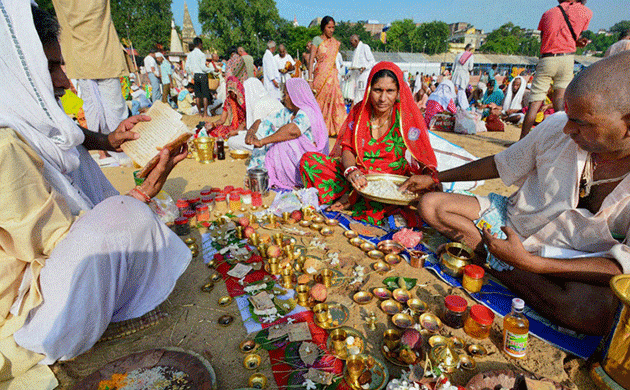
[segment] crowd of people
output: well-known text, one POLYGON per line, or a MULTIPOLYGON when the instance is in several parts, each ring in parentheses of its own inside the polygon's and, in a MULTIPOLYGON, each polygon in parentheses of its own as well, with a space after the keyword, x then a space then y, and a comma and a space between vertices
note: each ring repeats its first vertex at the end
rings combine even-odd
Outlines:
POLYGON ((138 114, 159 99, 189 116, 197 112, 206 120, 196 136, 223 137, 231 148, 251 150, 249 168, 266 168, 271 186, 281 189, 312 187, 318 190, 320 203, 333 210, 347 210, 356 218, 378 226, 390 215, 399 214, 413 227, 425 222, 449 238, 468 244, 498 279, 526 300, 528 305, 562 326, 590 334, 604 334, 610 327, 618 303, 607 284, 612 275, 630 272, 630 97, 630 50, 612 54, 574 76, 565 69, 592 14, 580 1, 566 0, 543 15, 541 58, 534 78, 521 74, 506 75, 501 83, 493 67, 473 89, 469 84, 475 58, 470 46, 456 57, 452 76, 446 71, 437 76, 417 74, 409 81, 395 63, 375 61, 370 49, 353 35, 352 104, 347 112, 338 69, 340 42, 334 38, 335 20, 328 16, 321 20, 321 35, 314 37, 301 61, 294 61, 283 46, 269 41, 260 68, 242 47, 229 51, 229 59, 206 55, 198 37, 184 63, 170 63, 160 51, 151 52, 143 62, 144 72, 129 78, 132 99, 127 107, 121 94, 119 77, 127 71, 107 6, 84 8, 84 0, 55 5, 58 20, 24 0, 0 3, 2 13, 0 41, 5 49, 0 66, 4 96, 19 96, 19 105, 7 98, 0 101, 0 151, 2 192, 0 214, 1 310, 0 331, 1 381, 17 377, 36 363, 70 359, 92 347, 110 323, 143 316, 167 298, 191 258, 190 250, 146 206, 162 187, 172 169, 187 156, 187 145, 175 151, 161 150, 159 162, 142 183, 125 195, 118 195, 86 150, 117 151, 125 141, 138 138, 132 126, 151 119, 138 114), (429 128, 435 115, 477 110, 489 122, 523 123, 523 139, 500 153, 447 171, 440 168, 430 141, 429 128), (418 211, 367 200, 356 192, 367 185, 365 174, 377 172, 409 176, 400 190, 418 194, 418 211), (492 193, 486 197, 439 192, 443 182, 497 179, 519 188, 509 199, 492 193), (72 85, 68 77, 78 80, 86 110, 87 128, 77 126, 63 111, 57 101, 72 85), (83 47, 97 31, 104 31, 116 45, 83 47), (86 66, 83 56, 95 51, 94 59, 111 55, 106 68, 86 66), (541 111, 546 118, 531 132, 526 127, 541 111), (85 19, 99 24, 81 32, 85 19), (337 137, 334 148, 329 153, 329 136, 337 137))

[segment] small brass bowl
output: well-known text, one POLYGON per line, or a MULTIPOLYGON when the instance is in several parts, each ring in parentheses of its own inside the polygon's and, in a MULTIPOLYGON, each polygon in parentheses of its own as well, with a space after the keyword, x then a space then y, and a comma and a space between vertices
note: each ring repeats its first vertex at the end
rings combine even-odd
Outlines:
POLYGON ((411 298, 413 299, 409 299, 406 303, 410 310, 417 314, 421 314, 427 311, 428 309, 428 305, 422 300, 418 298, 411 298))
POLYGON ((217 282, 223 279, 220 273, 217 272, 211 275, 210 279, 212 282, 217 282))
POLYGON ((471 371, 476 369, 477 365, 473 357, 470 357, 462 354, 460 357, 459 362, 459 366, 463 369, 467 371, 471 371))
POLYGON ((193 258, 196 258, 199 254, 198 250, 191 250, 191 254, 193 258))
POLYGON ((465 342, 460 338, 456 336, 452 336, 450 339, 454 348, 459 350, 463 350, 465 347, 465 342))
POLYGON ((319 224, 323 224, 325 221, 324 217, 323 217, 319 215, 317 216, 316 216, 311 220, 315 223, 319 224))
POLYGON ((224 307, 229 305, 232 303, 233 299, 231 296, 227 295, 219 298, 217 303, 218 303, 219 306, 224 307))
POLYGON ((186 245, 195 244, 196 244, 196 242, 195 238, 191 237, 189 237, 184 240, 184 241, 186 245))
POLYGON ((310 227, 312 224, 312 222, 307 220, 301 220, 299 223, 300 226, 303 227, 310 227))
POLYGON ((406 313, 398 313, 393 316, 392 317, 392 323, 396 326, 402 329, 405 329, 410 327, 414 325, 414 322, 413 317, 406 313))
POLYGON ((372 301, 373 297, 372 293, 371 293, 367 291, 359 291, 353 295, 353 301, 360 305, 364 305, 372 301))
POLYGON ((212 291, 214 287, 214 285, 213 281, 202 286, 201 289, 202 292, 210 292, 212 291))
POLYGON ((391 270, 391 266, 383 261, 378 261, 372 264, 373 270, 380 274, 383 274, 391 270))
POLYGON ((310 227, 314 230, 319 231, 324 227, 324 225, 320 223, 312 223, 310 227))
POLYGON ((405 249, 402 245, 393 240, 385 240, 378 243, 377 248, 383 252, 387 254, 394 253, 392 254, 397 254, 401 252, 405 249))
POLYGON ((453 277, 461 277, 463 273, 464 267, 470 263, 474 255, 473 250, 463 244, 455 242, 452 242, 445 245, 445 249, 440 257, 440 261, 443 272, 453 277))
POLYGON ((245 207, 241 207, 239 210, 242 212, 246 212, 247 209, 245 207))
POLYGON ((239 344, 239 350, 243 353, 248 353, 246 354, 252 353, 256 351, 260 348, 260 345, 253 340, 245 340, 239 344))
POLYGON ((474 357, 482 357, 487 355, 488 354, 487 349, 483 346, 479 344, 469 344, 465 349, 468 354, 474 357))
POLYGON ((399 302, 406 304, 409 299, 411 299, 411 294, 408 290, 400 288, 394 290, 392 294, 394 299, 399 302))
POLYGON ((367 242, 363 242, 360 246, 360 249, 366 253, 376 249, 376 247, 373 243, 369 242, 365 241, 367 242))
POLYGON ((249 386, 254 389, 264 389, 266 388, 268 379, 267 378, 264 374, 260 373, 253 373, 248 380, 248 382, 249 386))
POLYGON ((249 353, 251 354, 246 355, 243 361, 243 363, 244 367, 248 370, 253 370, 259 367, 262 361, 262 359, 260 355, 253 353, 249 353))
POLYGON ((218 324, 221 326, 226 327, 232 324, 234 320, 234 317, 228 314, 221 316, 218 320, 218 324))
POLYGON ((419 322, 423 328, 432 333, 437 333, 442 329, 443 325, 441 320, 435 315, 431 313, 423 313, 419 318, 419 322))
POLYGON ((324 236, 329 236, 333 235, 334 232, 333 229, 332 229, 328 227, 325 227, 320 230, 320 234, 324 236))
POLYGON ((215 268, 217 265, 217 261, 214 259, 210 260, 207 264, 207 267, 210 268, 215 268))
POLYGON ((249 156, 250 154, 251 153, 245 150, 230 150, 230 155, 232 158, 233 159, 238 160, 243 159, 247 159, 249 156))
POLYGON ((398 302, 392 299, 388 299, 381 302, 380 306, 383 312, 384 312, 389 315, 394 315, 402 311, 402 305, 398 302))
POLYGON ((351 245, 356 246, 354 247, 359 247, 365 242, 362 238, 358 237, 353 237, 355 238, 351 238, 350 241, 351 245))
POLYGON ((440 335, 434 335, 429 338, 428 343, 431 347, 432 348, 434 348, 439 346, 448 345, 450 341, 447 337, 440 335))
POLYGON ((379 288, 374 288, 372 291, 373 295, 382 300, 384 300, 391 299, 392 295, 392 294, 387 288, 381 287, 377 287, 379 288))
POLYGON ((378 250, 374 249, 367 252, 367 256, 372 259, 378 260, 383 259, 384 255, 383 252, 382 252, 378 250))
POLYGON ((350 239, 358 237, 358 233, 352 230, 346 230, 348 231, 344 231, 344 233, 343 233, 346 238, 350 239))
POLYGON ((392 265, 395 265, 401 262, 402 261, 402 257, 400 255, 392 253, 388 254, 386 254, 384 259, 385 259, 386 262, 392 265))
POLYGON ((339 224, 339 221, 335 219, 329 218, 331 219, 326 219, 325 223, 330 226, 335 226, 339 224))

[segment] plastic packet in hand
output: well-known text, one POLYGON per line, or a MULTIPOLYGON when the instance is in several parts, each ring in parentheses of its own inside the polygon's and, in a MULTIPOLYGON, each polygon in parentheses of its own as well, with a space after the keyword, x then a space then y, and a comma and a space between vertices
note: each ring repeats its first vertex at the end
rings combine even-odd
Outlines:
POLYGON ((179 210, 176 205, 172 198, 169 194, 162 190, 152 199, 150 206, 153 210, 164 223, 168 224, 174 222, 175 218, 179 217, 179 210))

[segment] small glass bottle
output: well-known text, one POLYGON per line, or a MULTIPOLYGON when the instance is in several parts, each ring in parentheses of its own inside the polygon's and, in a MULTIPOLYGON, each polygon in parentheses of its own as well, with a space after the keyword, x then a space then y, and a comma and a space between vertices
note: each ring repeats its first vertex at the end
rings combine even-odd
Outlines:
POLYGON ((476 293, 480 291, 483 285, 483 281, 485 272, 483 268, 477 265, 469 264, 464 268, 464 272, 462 284, 464 288, 471 293, 476 293))
POLYGON ((234 212, 239 211, 242 206, 241 197, 237 194, 233 192, 233 193, 230 194, 229 207, 230 211, 234 212))
POLYGON ((200 191, 200 195, 203 199, 203 197, 207 197, 210 196, 212 191, 209 189, 205 189, 200 191))
POLYGON ((234 190, 234 186, 230 185, 226 186, 225 186, 222 192, 225 194, 227 194, 233 191, 234 190))
POLYGON ((189 223, 194 223, 193 218, 197 217, 196 216, 196 211, 190 209, 186 210, 181 215, 189 220, 189 223))
POLYGON ((245 205, 251 205, 252 203, 252 191, 250 190, 244 190, 242 195, 241 197, 242 199, 242 203, 245 205))
POLYGON ((189 209, 189 204, 187 200, 185 199, 179 199, 176 201, 176 205, 179 210, 181 216, 182 215, 184 211, 189 209))
POLYGON ((188 218, 184 217, 179 217, 175 219, 174 223, 174 227, 175 233, 179 236, 184 236, 190 234, 190 227, 188 218))
POLYGON ((196 208, 196 218, 198 222, 202 222, 209 221, 210 217, 210 212, 209 208, 207 204, 201 204, 203 205, 198 205, 196 208))
POLYGON ((453 295, 448 295, 450 296, 445 297, 445 310, 443 318, 445 324, 450 327, 456 329, 461 329, 464 325, 464 318, 466 310, 468 306, 466 299, 462 297, 453 295))
POLYGON ((200 204, 201 204, 201 198, 197 196, 187 199, 191 209, 194 211, 195 207, 200 204))
POLYGON ((217 159, 220 160, 225 160, 225 150, 224 141, 222 137, 221 137, 216 140, 217 151, 217 159))
POLYGON ((262 194, 259 192, 253 192, 252 195, 252 206, 260 207, 263 205, 262 198, 262 194))
POLYGON ((220 194, 215 197, 215 211, 222 214, 227 212, 228 210, 227 206, 226 197, 225 195, 220 194))
POLYGON ((521 359, 525 357, 527 352, 527 348, 529 328, 529 321, 523 314, 524 307, 525 305, 523 300, 519 298, 514 298, 512 301, 512 311, 504 317, 503 326, 503 351, 509 356, 517 359, 521 359))
POLYGON ((474 338, 481 339, 489 338, 491 328, 494 318, 494 313, 485 306, 477 304, 472 306, 469 314, 464 323, 464 330, 466 334, 474 338))

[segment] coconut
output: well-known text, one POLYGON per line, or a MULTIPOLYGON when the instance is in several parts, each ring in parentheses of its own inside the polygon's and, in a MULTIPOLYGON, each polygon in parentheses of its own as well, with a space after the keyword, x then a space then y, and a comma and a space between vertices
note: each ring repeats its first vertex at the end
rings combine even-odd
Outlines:
POLYGON ((324 302, 326 300, 327 296, 327 291, 326 286, 320 283, 316 283, 311 289, 310 292, 311 297, 316 301, 320 302, 324 302))
POLYGON ((270 258, 272 257, 277 258, 281 256, 282 254, 282 250, 279 246, 275 245, 270 245, 267 249, 267 254, 270 258))

